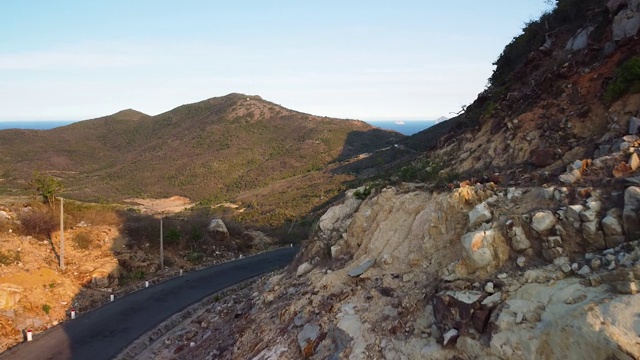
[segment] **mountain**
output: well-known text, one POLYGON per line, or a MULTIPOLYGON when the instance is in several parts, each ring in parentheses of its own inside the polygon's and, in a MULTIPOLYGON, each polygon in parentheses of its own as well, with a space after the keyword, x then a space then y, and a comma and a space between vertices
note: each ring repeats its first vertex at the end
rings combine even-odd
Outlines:
MULTIPOLYGON (((179 195, 207 203, 231 201, 244 192, 315 172, 359 154, 380 149, 403 137, 399 133, 377 129, 361 121, 327 118, 296 112, 254 96, 231 94, 181 106, 156 116, 151 116, 129 109, 105 117, 83 121, 47 131, 17 130, 0 131, 0 164, 3 193, 24 189, 35 170, 60 178, 66 188, 65 196, 75 199, 97 201, 116 201, 131 197, 157 197, 179 195)), ((342 178, 329 179, 326 186, 306 186, 304 193, 298 193, 305 201, 304 209, 308 210, 334 195, 342 182, 354 177, 344 173, 342 178)), ((292 217, 299 215, 299 210, 289 208, 278 210, 292 217)), ((328 171, 322 182, 332 174, 328 171)))
POLYGON ((448 117, 442 116, 438 118, 435 121, 436 124, 443 122, 449 119, 448 117))

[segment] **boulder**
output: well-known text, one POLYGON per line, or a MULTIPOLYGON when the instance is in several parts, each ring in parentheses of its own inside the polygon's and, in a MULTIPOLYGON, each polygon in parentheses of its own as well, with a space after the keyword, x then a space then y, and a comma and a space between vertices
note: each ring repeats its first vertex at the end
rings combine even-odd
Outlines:
POLYGON ((627 2, 626 0, 609 0, 607 3, 607 8, 610 14, 614 16, 618 13, 618 11, 626 6, 627 2))
POLYGON ((17 285, 9 283, 0 284, 0 310, 8 310, 15 309, 18 302, 22 296, 23 288, 17 285))
POLYGON ((640 211, 640 187, 632 186, 625 190, 624 198, 623 221, 624 230, 628 238, 632 239, 640 237, 640 222, 638 216, 638 211, 640 211))
POLYGON ((619 12, 615 17, 612 24, 613 38, 614 41, 619 41, 636 35, 640 26, 640 13, 628 8, 619 12))
POLYGON ((490 271, 495 269, 504 263, 508 257, 509 250, 503 237, 500 233, 494 230, 489 230, 485 231, 478 231, 465 234, 461 239, 463 247, 463 256, 465 267, 469 273, 473 273, 477 271, 490 271))
POLYGON ((620 219, 612 215, 607 215, 602 221, 603 230, 606 236, 619 236, 623 234, 622 224, 620 223, 620 219))
POLYGON ((513 235, 511 239, 511 246, 515 251, 520 252, 527 250, 531 247, 531 242, 527 238, 522 227, 517 226, 513 228, 513 235))
POLYGON ((368 259, 360 264, 360 265, 349 271, 348 274, 351 277, 358 277, 368 270, 370 268, 375 264, 375 259, 368 259))
POLYGON ((632 171, 634 171, 638 169, 639 166, 640 168, 640 159, 636 153, 634 152, 630 157, 628 163, 629 166, 632 171))
POLYGON ((579 180, 581 178, 582 174, 580 170, 578 170, 574 169, 574 170, 569 171, 559 176, 558 179, 562 182, 566 184, 572 184, 579 180))
POLYGON ((581 205, 572 205, 567 207, 565 215, 567 219, 568 220, 572 222, 577 222, 581 221, 580 218, 580 214, 584 211, 584 207, 581 205))
POLYGON ((598 221, 593 221, 591 222, 586 222, 582 223, 582 232, 585 239, 596 249, 605 249, 606 245, 604 240, 604 236, 603 232, 598 230, 598 221))
POLYGON ((635 117, 631 117, 629 121, 629 134, 637 134, 640 129, 640 119, 635 117))
POLYGON ((242 234, 242 238, 249 242, 254 249, 264 249, 276 243, 276 240, 268 236, 260 231, 247 231, 242 234))
POLYGON ((597 216, 597 215, 596 211, 592 210, 591 208, 580 213, 580 220, 584 221, 585 222, 595 221, 597 216))
POLYGON ((299 346, 305 358, 307 358, 314 354, 316 348, 319 343, 320 331, 320 327, 315 324, 309 324, 308 322, 298 334, 297 338, 299 346))
POLYGON ((345 246, 344 241, 341 245, 340 241, 335 245, 331 246, 330 250, 331 252, 331 257, 334 259, 336 259, 345 254, 345 250, 346 244, 345 246))
POLYGON ((532 218, 532 228, 540 233, 547 231, 551 229, 556 225, 557 221, 556 217, 554 215, 551 211, 540 211, 535 214, 532 218))
POLYGON ((118 280, 120 275, 120 269, 118 265, 114 268, 107 266, 103 266, 94 270, 91 275, 91 286, 97 288, 105 288, 115 286, 118 284, 118 280))
POLYGON ((579 29, 577 33, 569 40, 565 47, 565 50, 572 51, 578 51, 583 49, 587 47, 588 43, 588 37, 590 33, 593 29, 593 27, 585 27, 580 29, 579 29))
POLYGON ((474 229, 478 226, 483 223, 491 220, 492 216, 491 212, 489 208, 485 202, 477 205, 468 213, 469 219, 469 228, 474 229))
POLYGON ((307 262, 304 263, 298 266, 296 273, 296 276, 300 277, 301 276, 305 275, 311 271, 314 267, 311 263, 307 262))
POLYGON ((355 198, 354 194, 357 190, 353 189, 346 192, 345 196, 346 198, 343 203, 332 207, 319 219, 319 226, 320 230, 327 235, 334 231, 342 233, 346 232, 347 228, 350 224, 351 218, 362 202, 362 200, 355 198))
POLYGON ((229 233, 226 226, 222 220, 220 219, 212 219, 208 227, 208 230, 211 234, 215 240, 223 241, 229 238, 229 233))

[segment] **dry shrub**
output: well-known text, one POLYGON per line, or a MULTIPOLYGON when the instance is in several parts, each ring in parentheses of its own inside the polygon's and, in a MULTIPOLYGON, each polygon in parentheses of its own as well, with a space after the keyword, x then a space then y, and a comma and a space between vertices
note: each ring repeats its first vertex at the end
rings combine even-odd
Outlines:
POLYGON ((13 229, 11 221, 3 218, 0 218, 0 232, 8 232, 8 231, 13 229))
POLYGON ((91 248, 93 244, 93 240, 90 234, 91 233, 85 232, 87 231, 83 231, 75 234, 72 239, 73 243, 75 244, 77 248, 83 250, 87 250, 91 248))
POLYGON ((53 210, 49 207, 45 205, 34 205, 34 206, 19 213, 18 218, 21 224, 20 231, 22 235, 33 236, 33 237, 41 240, 45 240, 49 238, 53 232, 59 229, 59 220, 53 210))
POLYGON ((136 246, 141 247, 148 243, 153 248, 159 248, 160 224, 159 219, 152 217, 153 216, 127 212, 121 213, 122 219, 121 230, 128 240, 127 245, 130 247, 136 246))
POLYGON ((65 212, 66 216, 70 217, 70 221, 76 224, 84 221, 86 224, 93 225, 104 225, 119 226, 121 223, 121 219, 118 213, 111 206, 98 204, 91 204, 72 202, 65 203, 65 212))

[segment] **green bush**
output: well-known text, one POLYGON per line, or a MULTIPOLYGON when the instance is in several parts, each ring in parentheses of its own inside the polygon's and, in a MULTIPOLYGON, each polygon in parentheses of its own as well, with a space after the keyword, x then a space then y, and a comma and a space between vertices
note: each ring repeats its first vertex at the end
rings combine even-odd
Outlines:
POLYGON ((33 178, 30 184, 34 189, 38 195, 42 197, 43 201, 51 205, 53 204, 55 198, 64 188, 60 180, 48 175, 44 175, 38 172, 34 172, 33 178))
POLYGON ((614 102, 627 93, 636 93, 640 92, 640 56, 635 56, 626 61, 617 68, 613 80, 608 85, 604 97, 605 102, 610 103, 614 102))
POLYGON ((363 190, 357 189, 353 194, 355 198, 360 200, 364 200, 370 195, 372 190, 370 187, 366 186, 365 186, 363 190))
POLYGON ((42 310, 48 315, 50 312, 52 308, 50 305, 46 304, 45 303, 42 307, 42 310))
POLYGON ((90 249, 93 244, 93 241, 90 234, 86 231, 82 231, 75 234, 72 239, 73 243, 75 244, 77 248, 82 250, 86 250, 90 249))
POLYGON ((181 238, 181 236, 180 231, 176 228, 172 228, 167 231, 165 236, 164 237, 164 244, 168 246, 178 245, 181 238))

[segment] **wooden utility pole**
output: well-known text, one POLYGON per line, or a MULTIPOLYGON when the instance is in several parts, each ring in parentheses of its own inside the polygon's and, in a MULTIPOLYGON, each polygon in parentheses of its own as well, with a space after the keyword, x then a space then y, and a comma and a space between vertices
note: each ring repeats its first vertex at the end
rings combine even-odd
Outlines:
POLYGON ((160 217, 160 259, 161 271, 164 271, 164 266, 163 247, 163 217, 160 217))
POLYGON ((60 197, 60 266, 61 270, 65 271, 64 258, 64 248, 65 250, 64 243, 64 219, 63 202, 63 198, 60 197))

